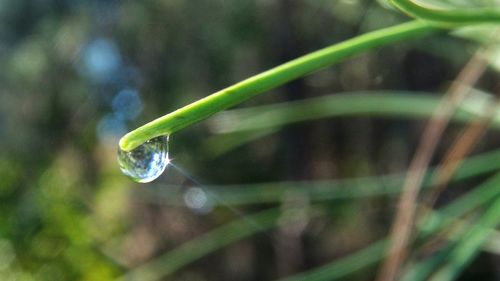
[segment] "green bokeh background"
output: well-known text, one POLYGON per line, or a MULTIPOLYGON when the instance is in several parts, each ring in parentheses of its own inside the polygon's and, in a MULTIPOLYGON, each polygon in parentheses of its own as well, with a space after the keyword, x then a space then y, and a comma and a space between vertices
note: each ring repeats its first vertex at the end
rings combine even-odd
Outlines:
MULTIPOLYGON (((187 207, 183 200, 186 191, 201 184, 206 192, 214 185, 230 185, 235 191, 244 192, 245 185, 269 182, 320 181, 405 172, 425 122, 398 118, 345 117, 304 122, 279 128, 272 133, 243 143, 233 149, 224 149, 233 140, 243 139, 245 135, 220 136, 210 119, 171 136, 171 157, 181 171, 171 168, 158 180, 149 184, 136 184, 121 174, 116 163, 117 141, 122 134, 146 122, 252 75, 303 54, 368 31, 408 20, 383 1, 357 0, 165 0, 159 1, 1 0, 0 7, 0 280, 84 280, 89 281, 112 280, 223 224, 271 207, 278 207, 287 215, 297 216, 317 206, 328 211, 287 224, 232 244, 189 265, 160 280, 272 280, 316 267, 366 246, 386 235, 393 217, 396 199, 390 195, 352 199, 333 200, 314 204, 300 190, 284 191, 279 202, 259 202, 231 207, 217 199, 202 210, 187 207), (120 103, 117 98, 125 89, 130 95, 120 103)), ((484 37, 482 32, 462 30, 460 36, 443 33, 374 50, 274 90, 245 103, 241 107, 292 101, 344 92, 374 90, 381 92, 388 90, 424 91, 442 94, 484 37)), ((483 254, 463 276, 463 280, 499 280, 499 256, 483 254)), ((497 93, 500 85, 493 55, 490 67, 476 86, 486 92, 497 93)), ((446 133, 433 164, 437 162, 462 126, 454 124, 446 133)), ((475 148, 475 153, 494 148, 499 134, 489 131, 475 148)), ((443 196, 446 203, 481 179, 458 184, 443 196)), ((375 265, 350 276, 344 280, 372 280, 377 270, 375 265)), ((490 1, 456 1, 458 5, 481 5, 490 1)))

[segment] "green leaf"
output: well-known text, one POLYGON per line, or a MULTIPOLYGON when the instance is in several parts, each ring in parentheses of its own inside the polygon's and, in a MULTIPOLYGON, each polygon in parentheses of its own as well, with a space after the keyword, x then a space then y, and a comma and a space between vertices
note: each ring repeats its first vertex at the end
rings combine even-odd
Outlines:
POLYGON ((290 81, 324 68, 340 61, 346 58, 377 47, 402 40, 422 36, 439 30, 429 24, 422 21, 413 21, 367 33, 320 50, 310 53, 247 79, 186 106, 142 126, 128 133, 120 139, 119 145, 122 150, 129 151, 148 140, 161 135, 169 135, 188 126, 207 118, 216 113, 243 102, 259 94, 284 84, 290 81))

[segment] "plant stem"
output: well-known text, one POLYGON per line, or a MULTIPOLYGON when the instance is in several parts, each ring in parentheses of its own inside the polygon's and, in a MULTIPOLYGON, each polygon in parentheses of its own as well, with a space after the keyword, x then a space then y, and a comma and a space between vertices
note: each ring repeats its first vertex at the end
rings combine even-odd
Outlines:
MULTIPOLYGON (((272 204, 281 202, 287 193, 302 194, 313 202, 362 198, 382 196, 394 196, 400 193, 402 184, 406 176, 406 172, 386 175, 338 180, 289 182, 274 182, 250 184, 226 185, 213 185, 205 186, 208 195, 221 199, 213 204, 222 204, 232 206, 258 204, 272 204)), ((500 149, 492 151, 467 158, 452 177, 451 182, 459 182, 490 173, 500 171, 500 149)), ((139 200, 150 204, 173 205, 183 205, 183 190, 177 189, 170 185, 158 184, 152 188, 142 190, 134 195, 139 200)), ((427 189, 431 187, 432 176, 440 167, 429 168, 422 187, 427 189)))
POLYGON ((392 4, 402 11, 413 17, 424 20, 432 21, 432 22, 444 24, 459 24, 461 25, 477 23, 496 23, 500 22, 500 9, 484 8, 459 9, 443 10, 427 7, 417 4, 410 0, 391 0, 392 4))
POLYGON ((119 145, 122 150, 129 151, 150 139, 162 135, 169 135, 179 130, 209 117, 218 112, 247 100, 261 93, 281 85, 292 80, 331 65, 343 59, 367 50, 404 39, 425 35, 439 29, 428 22, 421 21, 409 22, 371 32, 356 37, 306 55, 249 78, 159 118, 128 133, 120 139, 119 145))
MULTIPOLYGON (((214 251, 250 235, 260 232, 261 228, 256 228, 249 224, 243 219, 238 219, 203 235, 196 239, 190 241, 145 264, 134 269, 118 280, 158 280, 165 276, 174 272, 185 265, 214 251), (224 236, 224 240, 219 238, 224 236)), ((262 229, 267 229, 273 227, 280 213, 278 209, 271 209, 247 217, 258 222, 262 229)))
MULTIPOLYGON (((276 129, 295 123, 326 118, 350 116, 385 117, 400 118, 429 118, 438 106, 440 100, 439 95, 423 92, 387 91, 365 91, 358 92, 339 93, 296 101, 273 104, 226 111, 216 116, 211 120, 210 127, 213 132, 219 134, 227 134, 245 131, 276 129)), ((484 117, 484 106, 492 102, 487 94, 466 96, 452 117, 454 121, 470 123, 484 117)), ((492 127, 500 130, 500 112, 498 112, 492 122, 492 127)))
MULTIPOLYGON (((459 217, 463 216, 466 213, 489 202, 500 195, 498 188, 500 181, 500 174, 496 174, 484 183, 478 186, 474 189, 451 203, 435 213, 440 215, 424 218, 419 230, 419 236, 423 238, 436 233, 446 228, 459 217)), ((281 281, 329 281, 343 279, 348 275, 374 264, 383 258, 385 254, 384 248, 388 245, 390 239, 381 239, 367 247, 343 258, 339 259, 327 264, 280 280, 281 281)), ((407 280, 405 275, 402 280, 407 280)))
MULTIPOLYGON (((133 281, 137 280, 144 281, 152 281, 159 280, 168 275, 172 274, 183 267, 205 256, 245 238, 272 228, 282 224, 291 224, 300 222, 301 218, 291 217, 284 216, 283 212, 278 208, 272 208, 248 216, 242 217, 219 227, 199 237, 189 241, 162 255, 132 270, 117 280, 122 281, 133 281), (259 227, 253 225, 248 223, 249 220, 258 223, 259 227)), ((328 213, 328 209, 323 210, 318 208, 310 211, 308 219, 314 218, 328 213)))
POLYGON ((446 264, 429 279, 432 281, 448 281, 455 280, 466 267, 480 251, 483 245, 495 228, 500 222, 500 195, 495 200, 482 216, 479 219, 462 237, 462 238, 454 248, 446 261, 446 264))

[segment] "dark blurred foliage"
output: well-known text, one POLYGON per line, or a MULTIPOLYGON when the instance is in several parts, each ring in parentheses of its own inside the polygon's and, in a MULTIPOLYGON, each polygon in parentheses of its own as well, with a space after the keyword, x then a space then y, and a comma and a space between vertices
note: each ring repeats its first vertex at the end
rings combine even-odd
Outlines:
MULTIPOLYGON (((113 280, 135 267, 238 216, 224 205, 202 215, 182 206, 160 205, 137 199, 143 190, 168 183, 184 188, 195 183, 172 168, 154 184, 136 185, 119 172, 116 162, 117 140, 128 130, 240 80, 308 52, 368 31, 406 20, 402 15, 374 1, 362 0, 325 1, 321 0, 199 0, 195 1, 169 0, 158 1, 0 0, 0 184, 0 280, 113 280)), ((211 134, 205 123, 188 128, 172 137, 171 149, 174 162, 204 184, 236 184, 278 181, 334 179, 404 171, 421 132, 422 122, 372 119, 360 117, 318 121, 292 126, 214 158, 203 143, 211 134)), ((329 216, 310 221, 307 227, 288 229, 282 228, 239 242, 193 264, 167 280, 269 280, 311 268, 360 248, 385 235, 393 214, 394 198, 334 202, 338 208, 329 216)), ((390 89, 442 92, 470 55, 472 43, 441 34, 413 42, 400 43, 366 53, 267 93, 242 105, 247 106, 312 97, 344 91, 390 89)), ((482 82, 487 90, 499 89, 494 74, 487 74, 482 82)), ((239 208, 242 215, 270 206, 263 204, 239 208)), ((369 280, 373 274, 362 272, 351 280, 369 280)), ((485 140, 479 145, 485 148, 491 144, 485 140)), ((445 147, 453 138, 443 140, 445 147)))

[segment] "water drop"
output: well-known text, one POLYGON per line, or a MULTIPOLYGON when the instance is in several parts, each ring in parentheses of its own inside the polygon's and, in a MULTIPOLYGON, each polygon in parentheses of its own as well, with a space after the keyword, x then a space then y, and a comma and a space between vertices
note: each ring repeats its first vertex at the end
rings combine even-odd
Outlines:
POLYGON ((168 136, 162 136, 151 139, 131 151, 124 151, 119 148, 118 155, 118 162, 122 172, 137 182, 144 183, 150 182, 157 178, 162 174, 169 162, 168 153, 168 136))

